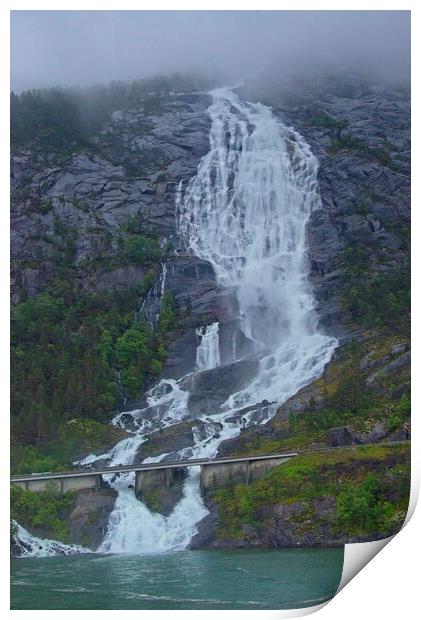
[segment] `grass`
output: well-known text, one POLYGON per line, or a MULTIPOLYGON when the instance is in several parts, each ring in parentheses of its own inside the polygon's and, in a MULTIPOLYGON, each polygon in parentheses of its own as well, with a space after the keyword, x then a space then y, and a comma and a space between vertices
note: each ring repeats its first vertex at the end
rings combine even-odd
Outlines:
POLYGON ((408 343, 407 339, 399 335, 381 335, 377 330, 366 334, 366 340, 359 343, 351 343, 338 350, 336 358, 323 375, 311 385, 315 397, 302 413, 295 413, 292 405, 284 404, 279 413, 267 426, 271 433, 261 432, 257 429, 250 429, 240 434, 236 442, 235 456, 267 453, 323 447, 330 444, 330 428, 349 425, 357 432, 362 434, 370 432, 376 423, 383 423, 389 433, 401 428, 409 421, 411 408, 409 387, 410 371, 408 366, 390 376, 377 377, 378 390, 369 390, 366 385, 367 378, 387 363, 401 356, 402 352, 391 355, 393 345, 408 343), (393 397, 393 390, 402 385, 403 393, 399 398, 393 397), (367 363, 373 363, 374 367, 369 367, 367 363))
POLYGON ((332 511, 324 525, 329 527, 332 539, 337 535, 354 536, 387 535, 394 532, 403 520, 408 503, 410 474, 409 463, 409 446, 400 444, 387 446, 371 445, 303 454, 288 461, 284 465, 274 468, 259 480, 248 484, 232 485, 216 491, 212 496, 219 509, 219 522, 218 537, 224 539, 244 537, 244 526, 252 527, 257 532, 273 519, 273 506, 278 504, 289 505, 299 505, 300 510, 290 518, 291 527, 295 528, 297 538, 316 529, 327 518, 318 516, 315 510, 315 501, 333 497, 332 511))

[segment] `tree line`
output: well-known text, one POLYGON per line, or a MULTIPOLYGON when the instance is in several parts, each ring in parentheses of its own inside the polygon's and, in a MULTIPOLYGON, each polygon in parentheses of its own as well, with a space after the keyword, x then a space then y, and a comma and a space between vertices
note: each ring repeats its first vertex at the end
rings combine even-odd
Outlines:
POLYGON ((111 113, 116 110, 124 110, 140 104, 147 106, 172 92, 176 93, 209 87, 210 83, 209 79, 202 76, 174 74, 169 76, 160 76, 127 82, 112 82, 107 85, 100 84, 86 88, 75 87, 26 90, 19 94, 11 92, 11 148, 26 145, 35 141, 44 146, 51 146, 57 149, 65 149, 78 144, 92 145, 91 138, 110 117, 111 113))

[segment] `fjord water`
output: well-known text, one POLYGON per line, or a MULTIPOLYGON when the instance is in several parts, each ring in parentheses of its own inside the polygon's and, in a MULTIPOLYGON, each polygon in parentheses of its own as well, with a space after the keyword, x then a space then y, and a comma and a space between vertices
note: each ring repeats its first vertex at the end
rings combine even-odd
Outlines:
MULTIPOLYGON (((275 414, 278 407, 302 387, 321 374, 338 342, 319 330, 314 298, 309 281, 309 269, 306 251, 306 228, 311 212, 321 207, 317 184, 317 161, 309 147, 298 133, 279 122, 268 107, 258 103, 244 103, 232 90, 220 89, 212 93, 213 101, 208 111, 211 121, 209 153, 201 160, 196 175, 185 187, 180 183, 176 201, 178 232, 185 251, 210 262, 221 287, 230 287, 238 302, 237 320, 243 337, 250 343, 252 353, 258 361, 258 371, 246 387, 232 393, 219 409, 202 417, 200 426, 193 427, 195 446, 178 451, 174 458, 215 457, 221 442, 239 434, 242 425, 262 424, 275 414), (248 412, 235 422, 235 414, 247 407, 248 412), (263 401, 270 402, 269 406, 258 408, 263 401)), ((99 553, 144 553, 178 551, 186 549, 197 528, 197 524, 207 513, 200 491, 198 468, 192 467, 184 485, 183 497, 168 517, 152 512, 135 497, 133 490, 134 474, 125 474, 108 480, 118 493, 114 510, 110 517, 106 536, 98 549, 99 553)), ((219 322, 197 328, 196 368, 186 377, 162 380, 149 391, 146 408, 116 415, 113 423, 124 428, 128 417, 136 432, 115 446, 108 454, 87 456, 80 464, 93 464, 99 457, 111 465, 132 463, 141 444, 151 432, 196 417, 188 411, 188 379, 221 366, 219 322)), ((231 363, 242 362, 233 337, 231 363)), ((164 263, 160 289, 163 294, 169 274, 164 263)), ((159 461, 168 455, 163 454, 146 460, 159 461)))
POLYGON ((183 551, 176 553, 145 555, 96 555, 21 559, 12 562, 12 609, 287 609, 312 606, 334 597, 341 577, 343 561, 343 549, 286 549, 278 550, 183 551))

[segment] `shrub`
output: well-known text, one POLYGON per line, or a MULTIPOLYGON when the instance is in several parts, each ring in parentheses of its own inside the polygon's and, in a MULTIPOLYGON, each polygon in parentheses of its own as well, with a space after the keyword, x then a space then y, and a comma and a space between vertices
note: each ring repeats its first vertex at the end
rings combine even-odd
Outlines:
POLYGON ((57 471, 65 469, 65 465, 63 463, 52 456, 44 453, 37 446, 29 446, 11 445, 11 473, 14 474, 36 472, 57 471))
POLYGON ((56 539, 65 542, 69 542, 69 530, 68 526, 63 519, 63 514, 70 509, 74 501, 75 494, 71 492, 66 493, 62 496, 58 495, 55 487, 53 484, 43 491, 35 493, 24 489, 16 485, 12 485, 11 490, 11 519, 23 524, 25 527, 37 529, 46 535, 50 535, 56 539))
POLYGON ((127 260, 136 264, 143 265, 161 261, 162 253, 158 240, 142 235, 132 235, 126 240, 124 248, 124 254, 127 260))
POLYGON ((369 265, 368 251, 365 246, 360 245, 347 248, 344 252, 344 263, 342 275, 342 305, 350 321, 365 328, 386 328, 389 333, 407 332, 409 328, 410 306, 410 273, 409 264, 391 267, 389 271, 380 273, 371 271, 369 265))
POLYGON ((338 526, 348 533, 357 533, 361 531, 374 531, 384 532, 388 530, 388 523, 394 512, 394 508, 392 504, 385 499, 379 479, 373 474, 368 474, 361 484, 348 484, 344 490, 340 492, 337 498, 337 506, 338 526))
POLYGON ((309 125, 315 127, 319 127, 331 129, 342 129, 348 126, 349 122, 345 119, 338 120, 322 112, 318 114, 316 114, 309 119, 308 122, 309 125))

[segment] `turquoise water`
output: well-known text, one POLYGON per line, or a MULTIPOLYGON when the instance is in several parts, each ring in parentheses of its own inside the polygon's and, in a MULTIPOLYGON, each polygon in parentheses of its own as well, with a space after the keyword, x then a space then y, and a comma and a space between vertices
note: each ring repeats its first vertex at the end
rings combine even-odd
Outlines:
POLYGON ((312 606, 331 598, 335 593, 341 578, 343 562, 343 549, 230 550, 188 551, 156 555, 99 555, 20 559, 12 560, 11 609, 285 609, 312 606))

